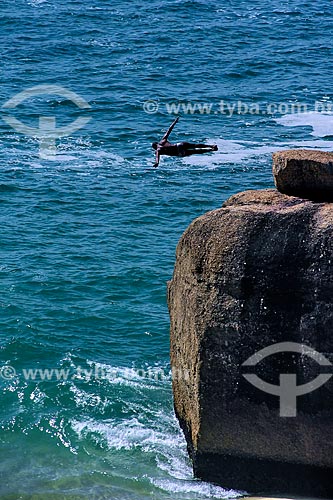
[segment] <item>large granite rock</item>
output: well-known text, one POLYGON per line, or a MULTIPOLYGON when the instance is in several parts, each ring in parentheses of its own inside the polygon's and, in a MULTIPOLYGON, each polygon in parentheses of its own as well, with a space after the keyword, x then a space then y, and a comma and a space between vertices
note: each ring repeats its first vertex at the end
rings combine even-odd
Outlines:
POLYGON ((276 187, 282 193, 318 201, 333 201, 333 153, 331 153, 315 150, 289 150, 273 153, 273 174, 276 187))
POLYGON ((298 494, 333 498, 333 384, 331 379, 316 390, 299 397, 294 417, 292 407, 281 413, 281 398, 262 391, 250 383, 244 375, 251 373, 276 386, 282 383, 279 374, 289 374, 291 383, 296 372, 298 385, 310 382, 321 372, 330 374, 330 366, 322 366, 306 354, 279 353, 264 358, 257 366, 242 366, 248 358, 264 348, 281 343, 292 342, 310 347, 325 356, 328 365, 333 361, 333 204, 317 203, 284 195, 273 189, 258 191, 249 191, 232 196, 220 209, 209 212, 195 220, 184 233, 178 245, 174 275, 168 286, 168 300, 171 322, 171 362, 174 373, 173 388, 175 410, 186 438, 196 477, 217 483, 225 487, 239 489, 258 494, 298 494))

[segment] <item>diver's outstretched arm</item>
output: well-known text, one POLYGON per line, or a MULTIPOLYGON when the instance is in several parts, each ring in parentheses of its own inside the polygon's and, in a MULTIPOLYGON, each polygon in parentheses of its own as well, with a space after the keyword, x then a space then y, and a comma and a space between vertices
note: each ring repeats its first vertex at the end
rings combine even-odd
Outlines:
POLYGON ((169 136, 177 122, 178 122, 179 118, 180 117, 177 117, 170 126, 169 128, 163 137, 160 142, 165 142, 167 141, 169 136))
POLYGON ((160 154, 158 149, 157 148, 155 159, 156 157, 155 163, 153 167, 156 168, 158 167, 160 158, 160 154))

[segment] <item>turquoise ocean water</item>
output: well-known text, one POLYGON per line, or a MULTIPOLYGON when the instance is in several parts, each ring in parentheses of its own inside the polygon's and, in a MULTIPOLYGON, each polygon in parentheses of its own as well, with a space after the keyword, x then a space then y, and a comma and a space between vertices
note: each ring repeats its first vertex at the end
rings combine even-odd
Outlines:
POLYGON ((333 116, 318 111, 329 110, 333 99, 332 32, 332 5, 330 1, 196 0, 131 0, 2 0, 0 8, 0 108, 14 95, 38 85, 61 86, 83 97, 91 107, 81 110, 67 97, 47 94, 30 97, 13 109, 0 109, 0 307, 1 404, 0 443, 0 499, 179 499, 232 498, 236 493, 193 479, 184 441, 173 413, 169 356, 169 323, 166 302, 166 281, 172 276, 176 243, 193 218, 220 205, 230 194, 246 189, 272 187, 271 154, 277 149, 299 147, 333 150, 333 116), (217 143, 220 151, 213 155, 163 159, 159 169, 151 169, 155 157, 150 146, 173 121, 167 107, 168 103, 212 103, 212 113, 188 113, 181 108, 182 118, 173 133, 173 139, 217 143), (91 119, 83 128, 57 141, 57 156, 40 158, 38 139, 11 127, 4 118, 14 117, 36 130, 40 116, 54 116, 57 126, 66 126, 82 115, 91 119), (232 106, 240 101, 252 107, 246 113, 242 107, 232 114, 221 111, 221 100, 232 106), (285 103, 278 113, 265 113, 269 103, 285 103), (157 113, 146 113, 143 106, 148 99, 158 108, 157 113), (295 113, 294 103, 305 103, 307 113, 295 113), (51 370, 43 381, 39 369, 51 370))

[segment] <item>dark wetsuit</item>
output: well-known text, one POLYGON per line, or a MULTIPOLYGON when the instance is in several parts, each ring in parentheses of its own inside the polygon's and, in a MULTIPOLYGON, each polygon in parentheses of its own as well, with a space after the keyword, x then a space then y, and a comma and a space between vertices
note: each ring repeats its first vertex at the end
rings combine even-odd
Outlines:
POLYGON ((161 146, 160 145, 159 150, 161 154, 169 156, 173 156, 184 157, 188 155, 188 150, 191 146, 191 144, 187 142, 178 142, 180 143, 172 144, 169 143, 165 146, 161 146))
POLYGON ((187 154, 188 148, 190 147, 190 143, 185 142, 181 142, 176 144, 178 154, 176 155, 180 157, 185 157, 187 154))

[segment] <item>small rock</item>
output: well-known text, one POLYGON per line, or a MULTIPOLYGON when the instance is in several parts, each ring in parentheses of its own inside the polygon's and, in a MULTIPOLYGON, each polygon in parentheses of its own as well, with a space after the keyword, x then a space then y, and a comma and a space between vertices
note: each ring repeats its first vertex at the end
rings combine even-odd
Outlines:
POLYGON ((281 193, 289 195, 308 199, 319 202, 326 202, 333 201, 333 153, 314 150, 289 150, 273 153, 273 174, 276 187, 281 193))

